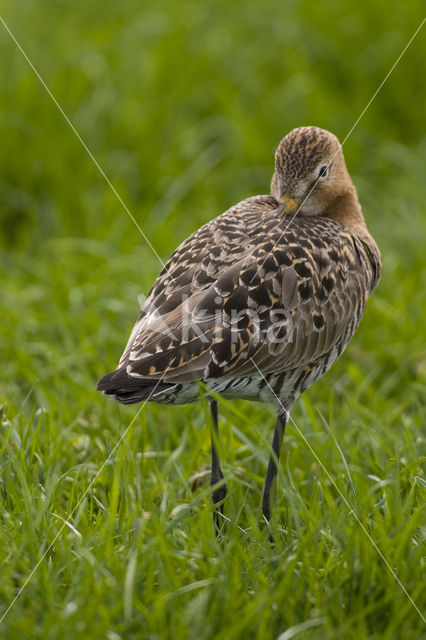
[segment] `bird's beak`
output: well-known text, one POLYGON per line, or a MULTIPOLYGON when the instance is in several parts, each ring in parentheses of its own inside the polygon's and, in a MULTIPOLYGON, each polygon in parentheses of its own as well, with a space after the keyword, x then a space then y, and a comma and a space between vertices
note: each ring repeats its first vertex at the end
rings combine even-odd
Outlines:
POLYGON ((280 203, 284 204, 286 208, 285 213, 291 213, 296 211, 299 209, 299 205, 297 201, 296 200, 285 195, 284 195, 280 197, 280 203))

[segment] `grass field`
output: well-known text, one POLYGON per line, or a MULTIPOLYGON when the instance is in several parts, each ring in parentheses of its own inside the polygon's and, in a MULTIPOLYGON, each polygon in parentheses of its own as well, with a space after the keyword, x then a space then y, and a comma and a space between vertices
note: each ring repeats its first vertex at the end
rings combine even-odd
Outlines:
MULTIPOLYGON (((0 529, 0 638, 200 640, 307 640, 418 639, 425 636, 424 615, 424 445, 426 362, 424 335, 426 275, 425 238, 426 162, 424 61, 426 57, 426 26, 418 35, 345 144, 345 154, 371 230, 383 253, 383 276, 353 342, 333 369, 295 404, 285 439, 277 490, 276 547, 270 546, 259 508, 274 419, 272 408, 262 404, 220 401, 221 454, 228 485, 224 538, 216 540, 211 523, 208 412, 204 402, 182 408, 149 406, 125 408, 95 392, 97 378, 115 366, 138 312, 138 295, 147 293, 161 265, 6 31, 0 23, 0 212, 1 216, 0 529)), ((163 260, 192 231, 239 200, 268 190, 275 146, 288 130, 302 124, 318 124, 344 138, 423 18, 424 3, 357 2, 189 1, 40 2, 7 0, 0 13, 163 260)))

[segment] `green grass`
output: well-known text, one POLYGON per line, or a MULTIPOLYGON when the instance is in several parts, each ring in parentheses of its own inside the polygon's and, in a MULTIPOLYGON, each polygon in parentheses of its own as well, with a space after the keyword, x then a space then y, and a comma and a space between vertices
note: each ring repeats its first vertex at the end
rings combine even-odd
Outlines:
MULTIPOLYGON (((221 455, 229 489, 225 509, 228 521, 221 541, 215 538, 211 522, 208 413, 204 403, 181 408, 146 406, 126 432, 138 409, 121 407, 95 391, 96 379, 115 365, 138 312, 137 295, 148 291, 160 264, 0 24, 0 126, 1 300, 0 447, 0 617, 46 551, 45 557, 0 625, 0 638, 197 640, 272 639, 419 639, 424 631, 423 621, 353 515, 359 519, 417 605, 424 612, 424 445, 426 362, 424 336, 426 261, 424 252, 426 139, 424 135, 426 31, 420 33, 345 145, 345 154, 371 230, 383 252, 383 277, 351 346, 331 371, 295 404, 292 417, 337 486, 333 485, 295 427, 290 424, 284 441, 272 548, 259 509, 274 419, 270 406, 220 401, 221 455)), ((295 125, 316 124, 333 130, 342 140, 423 18, 423 4, 418 0, 391 6, 385 1, 349 3, 208 1, 38 3, 5 1, 2 14, 163 260, 193 230, 243 197, 268 190, 276 142, 295 125)))

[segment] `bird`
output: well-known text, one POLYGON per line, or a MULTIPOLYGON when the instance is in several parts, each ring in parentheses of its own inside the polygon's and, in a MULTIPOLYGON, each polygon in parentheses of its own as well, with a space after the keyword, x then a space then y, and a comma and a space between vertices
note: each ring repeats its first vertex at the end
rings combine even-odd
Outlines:
POLYGON ((116 369, 99 380, 97 388, 125 405, 146 401, 175 405, 196 402, 204 392, 209 397, 211 416, 211 495, 216 533, 219 529, 227 489, 218 453, 218 397, 252 400, 273 403, 277 417, 263 491, 262 512, 267 523, 271 517, 271 505, 284 433, 292 405, 298 397, 326 372, 341 355, 357 329, 369 296, 378 284, 381 273, 381 254, 367 228, 355 187, 347 170, 341 144, 333 133, 315 126, 303 126, 292 130, 280 141, 275 153, 275 166, 268 195, 257 195, 243 200, 195 231, 174 251, 155 281, 147 297, 116 369))

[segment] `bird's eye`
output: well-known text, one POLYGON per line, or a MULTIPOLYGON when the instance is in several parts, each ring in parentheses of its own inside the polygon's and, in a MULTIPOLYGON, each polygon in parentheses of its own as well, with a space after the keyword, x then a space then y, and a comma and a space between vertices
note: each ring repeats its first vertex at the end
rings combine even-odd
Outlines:
POLYGON ((327 177, 328 173, 328 166, 325 164, 324 164, 320 166, 318 173, 318 180, 323 180, 327 177))

